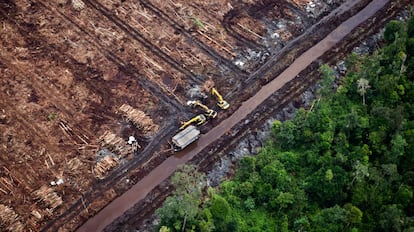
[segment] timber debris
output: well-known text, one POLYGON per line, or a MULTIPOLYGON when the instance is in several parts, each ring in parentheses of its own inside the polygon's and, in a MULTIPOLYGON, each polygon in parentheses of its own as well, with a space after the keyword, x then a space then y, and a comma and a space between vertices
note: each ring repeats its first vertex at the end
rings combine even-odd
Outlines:
POLYGON ((20 222, 19 218, 20 218, 18 214, 11 208, 5 205, 1 204, 0 205, 0 229, 5 227, 6 231, 14 232, 23 232, 24 230, 24 225, 20 222))
POLYGON ((34 194, 37 198, 41 200, 45 203, 50 207, 49 210, 52 211, 62 204, 63 204, 63 200, 62 199, 57 193, 53 191, 53 189, 47 186, 43 185, 42 187, 34 192, 34 194))
POLYGON ((121 156, 122 157, 126 157, 130 154, 132 154, 135 150, 133 146, 128 145, 126 141, 120 137, 116 135, 110 131, 105 131, 103 135, 99 138, 99 143, 101 147, 105 147, 109 149, 111 151, 121 156))
POLYGON ((94 176, 99 179, 104 179, 106 175, 111 169, 119 164, 119 159, 113 156, 104 156, 103 158, 96 163, 93 169, 94 176))

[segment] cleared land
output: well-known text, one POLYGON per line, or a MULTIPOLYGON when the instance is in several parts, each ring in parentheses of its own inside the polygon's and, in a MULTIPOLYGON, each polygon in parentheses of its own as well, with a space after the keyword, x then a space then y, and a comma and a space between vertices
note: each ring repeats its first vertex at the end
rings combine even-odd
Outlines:
MULTIPOLYGON (((0 76, 0 225, 2 230, 17 231, 38 231, 49 226, 69 214, 77 214, 77 218, 69 222, 64 229, 73 230, 123 191, 110 187, 129 171, 133 173, 152 166, 145 162, 158 162, 171 154, 168 140, 182 121, 196 114, 184 104, 189 99, 199 99, 213 108, 216 102, 202 87, 206 81, 212 80, 221 93, 235 106, 252 93, 248 91, 240 91, 250 75, 258 70, 270 57, 274 56, 323 16, 337 7, 342 1, 244 1, 236 4, 232 1, 131 1, 55 0, 51 1, 8 0, 0 2, 0 76), (128 144, 130 135, 137 140, 128 144)), ((248 80, 256 82, 261 85, 260 77, 248 80)), ((225 116, 219 114, 219 120, 225 116)))

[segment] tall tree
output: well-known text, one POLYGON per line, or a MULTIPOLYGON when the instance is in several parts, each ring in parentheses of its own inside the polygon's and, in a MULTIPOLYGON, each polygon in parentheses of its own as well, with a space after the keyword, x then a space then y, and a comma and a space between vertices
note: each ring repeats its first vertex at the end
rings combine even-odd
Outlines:
POLYGON ((357 81, 358 91, 361 95, 363 100, 363 105, 365 105, 365 96, 367 91, 371 86, 369 85, 369 81, 367 79, 363 78, 362 78, 357 81))
POLYGON ((190 165, 184 165, 172 176, 172 183, 175 189, 175 191, 172 196, 168 197, 161 208, 157 209, 156 214, 161 218, 160 226, 165 226, 172 231, 186 231, 186 228, 190 228, 196 224, 195 219, 199 212, 199 206, 201 202, 201 198, 202 190, 205 186, 205 175, 197 171, 196 166, 190 165))

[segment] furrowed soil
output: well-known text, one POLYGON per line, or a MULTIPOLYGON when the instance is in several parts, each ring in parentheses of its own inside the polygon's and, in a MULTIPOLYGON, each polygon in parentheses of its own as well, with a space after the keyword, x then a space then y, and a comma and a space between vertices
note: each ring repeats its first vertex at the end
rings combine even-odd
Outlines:
MULTIPOLYGON (((191 1, 181 0, 169 1, 53 0, 49 1, 5 0, 0 3, 0 155, 0 207, 0 231, 73 231, 115 198, 124 192, 172 154, 168 140, 178 131, 179 123, 201 112, 187 106, 186 101, 198 99, 217 111, 216 101, 203 85, 211 81, 232 106, 228 111, 220 111, 218 118, 200 128, 205 133, 234 112, 240 105, 285 68, 298 56, 329 33, 334 28, 366 5, 368 0, 358 1, 349 9, 337 12, 327 20, 323 18, 340 7, 343 1, 316 1, 301 0, 275 1, 268 0, 246 1, 191 1), (1 215, 17 215, 10 220, 1 215)), ((224 142, 234 140, 227 134, 212 151, 218 151, 224 142)), ((163 198, 154 198, 153 205, 157 205, 163 198)), ((212 158, 206 160, 203 167, 212 162, 212 158)))

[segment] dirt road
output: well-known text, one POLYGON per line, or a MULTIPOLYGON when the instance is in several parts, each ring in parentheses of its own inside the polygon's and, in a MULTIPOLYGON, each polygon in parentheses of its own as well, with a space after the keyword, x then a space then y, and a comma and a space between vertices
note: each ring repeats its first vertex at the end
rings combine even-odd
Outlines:
MULTIPOLYGON (((304 53, 298 58, 282 73, 272 81, 266 85, 255 95, 243 103, 240 108, 229 117, 200 138, 197 145, 173 156, 169 158, 151 172, 128 191, 116 199, 78 229, 79 232, 96 231, 101 231, 114 220, 119 217, 132 206, 144 198, 153 189, 172 174, 176 169, 178 165, 184 164, 193 158, 193 157, 213 143, 226 133, 231 132, 231 128, 243 120, 261 104, 275 92, 281 88, 287 83, 292 80, 303 70, 322 55, 331 49, 356 27, 368 19, 389 2, 389 0, 374 0, 360 12, 343 23, 317 44, 304 53)), ((352 0, 351 4, 356 2, 352 0)))

